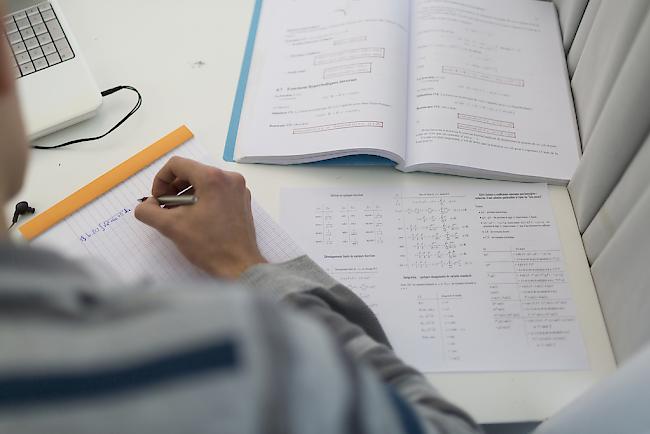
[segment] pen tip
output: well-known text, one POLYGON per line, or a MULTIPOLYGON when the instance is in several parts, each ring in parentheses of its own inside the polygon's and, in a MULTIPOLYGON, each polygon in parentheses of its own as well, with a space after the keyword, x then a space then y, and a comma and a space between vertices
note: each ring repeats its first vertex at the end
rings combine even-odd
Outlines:
POLYGON ((143 197, 145 198, 138 199, 138 202, 142 203, 146 201, 148 198, 149 197, 143 197))

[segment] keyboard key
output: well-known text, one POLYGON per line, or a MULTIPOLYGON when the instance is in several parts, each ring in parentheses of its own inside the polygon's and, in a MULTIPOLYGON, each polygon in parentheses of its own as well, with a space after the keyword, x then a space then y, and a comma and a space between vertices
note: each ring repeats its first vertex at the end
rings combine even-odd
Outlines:
POLYGON ((46 24, 41 23, 33 26, 33 29, 36 36, 41 35, 47 33, 47 29, 45 25, 46 24))
POLYGON ((39 47, 36 48, 31 50, 30 49, 29 53, 32 60, 38 59, 44 57, 44 54, 41 48, 39 47))
POLYGON ((74 57, 72 50, 67 40, 66 39, 62 39, 55 42, 58 52, 62 60, 65 61, 70 59, 74 57))
POLYGON ((56 52, 46 56, 46 58, 50 66, 61 62, 61 59, 59 55, 56 52))
POLYGON ((6 24, 6 33, 8 34, 16 32, 18 30, 17 27, 16 23, 12 20, 10 23, 6 24))
POLYGON ((46 24, 52 38, 55 41, 64 37, 65 36, 63 31, 58 21, 57 20, 53 20, 51 21, 47 21, 46 24))
POLYGON ((23 75, 20 72, 19 68, 17 66, 13 68, 14 72, 14 74, 15 78, 19 78, 23 75))
POLYGON ((16 21, 17 26, 19 30, 23 30, 31 27, 31 25, 27 19, 26 18, 24 19, 20 19, 16 21))
POLYGON ((21 31, 21 34, 24 40, 35 37, 35 33, 33 29, 30 27, 21 31))
POLYGON ((45 45, 53 41, 49 33, 45 33, 38 36, 38 40, 40 44, 41 45, 45 45))
POLYGON ((25 53, 16 54, 16 60, 19 65, 22 65, 30 61, 31 60, 29 55, 27 52, 23 52, 25 53))
POLYGON ((56 17, 53 10, 42 11, 42 16, 43 20, 47 22, 47 21, 54 20, 56 17))
POLYGON ((44 69, 48 67, 48 63, 46 59, 44 58, 40 58, 33 61, 36 71, 44 69))
POLYGON ((27 20, 27 16, 25 12, 23 11, 21 12, 19 12, 13 15, 14 19, 18 21, 18 20, 23 19, 27 20))
POLYGON ((11 45, 21 42, 22 42, 22 38, 19 32, 16 32, 8 35, 8 39, 11 45))
POLYGON ((12 16, 6 16, 5 15, 4 20, 5 25, 7 25, 13 22, 14 22, 14 20, 12 16))
POLYGON ((28 50, 23 42, 20 42, 12 45, 12 49, 15 54, 23 53, 24 52, 28 50))
POLYGON ((39 14, 38 7, 31 7, 26 10, 26 12, 28 16, 37 15, 39 14))
POLYGON ((27 49, 28 50, 32 50, 39 47, 40 45, 37 40, 36 38, 32 38, 25 40, 24 43, 27 49))
POLYGON ((30 16, 28 17, 30 22, 32 25, 41 24, 43 23, 43 20, 40 14, 40 13, 32 16, 30 16))
POLYGON ((47 10, 51 10, 52 8, 50 3, 48 2, 43 2, 42 4, 38 5, 39 10, 42 12, 47 10))
POLYGON ((16 60, 14 56, 12 56, 14 55, 10 56, 11 66, 13 67, 17 66, 16 60))
POLYGON ((30 61, 30 62, 23 64, 21 64, 20 68, 23 75, 27 75, 32 73, 36 71, 34 64, 30 61))
POLYGON ((47 56, 51 54, 56 53, 56 48, 53 43, 47 43, 42 46, 42 49, 45 55, 47 56))

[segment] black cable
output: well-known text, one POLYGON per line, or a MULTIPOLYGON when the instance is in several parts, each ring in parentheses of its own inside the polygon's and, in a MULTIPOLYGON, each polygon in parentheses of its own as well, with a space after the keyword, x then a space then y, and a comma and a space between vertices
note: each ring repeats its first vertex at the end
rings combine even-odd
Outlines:
MULTIPOLYGON (((122 90, 129 90, 135 92, 138 97, 138 101, 131 111, 107 132, 99 136, 74 140, 55 146, 31 146, 35 149, 47 150, 56 149, 80 143, 98 140, 107 136, 117 129, 139 110, 142 105, 143 100, 142 96, 138 90, 131 86, 118 86, 101 92, 101 97, 106 97, 122 90)), ((11 224, 7 230, 9 231, 15 226, 22 215, 35 213, 35 209, 30 207, 27 202, 21 202, 16 205, 16 209, 11 224)))
POLYGON ((9 231, 16 225, 19 220, 21 216, 29 214, 35 214, 36 210, 30 206, 28 202, 22 201, 17 204, 15 208, 15 212, 14 212, 11 225, 8 227, 7 231, 9 231))
POLYGON ((143 100, 139 91, 135 88, 131 86, 119 86, 102 92, 101 93, 102 97, 105 97, 122 90, 130 90, 136 93, 138 97, 138 101, 132 110, 110 130, 99 136, 88 138, 78 139, 54 146, 32 146, 33 149, 47 150, 56 149, 69 146, 75 144, 98 140, 103 138, 109 135, 123 124, 140 109, 143 100))

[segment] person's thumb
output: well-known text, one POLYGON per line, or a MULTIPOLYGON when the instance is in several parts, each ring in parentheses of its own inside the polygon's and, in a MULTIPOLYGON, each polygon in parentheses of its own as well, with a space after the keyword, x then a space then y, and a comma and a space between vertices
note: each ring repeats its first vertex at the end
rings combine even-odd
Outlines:
POLYGON ((168 235, 169 229, 170 229, 171 217, 168 213, 169 210, 163 209, 155 198, 148 198, 147 200, 136 207, 135 214, 136 219, 160 232, 164 235, 168 235))

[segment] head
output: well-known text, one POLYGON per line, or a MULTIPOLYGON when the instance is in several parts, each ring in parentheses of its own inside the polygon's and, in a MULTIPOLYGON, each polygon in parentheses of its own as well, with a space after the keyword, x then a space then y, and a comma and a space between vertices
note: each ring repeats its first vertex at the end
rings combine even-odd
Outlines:
MULTIPOLYGON (((0 199, 2 206, 17 193, 21 188, 26 167, 28 151, 28 145, 23 126, 16 92, 14 75, 11 68, 9 47, 6 42, 6 38, 2 37, 0 43, 0 199)), ((4 16, 5 6, 4 0, 0 0, 0 16, 4 16)))

